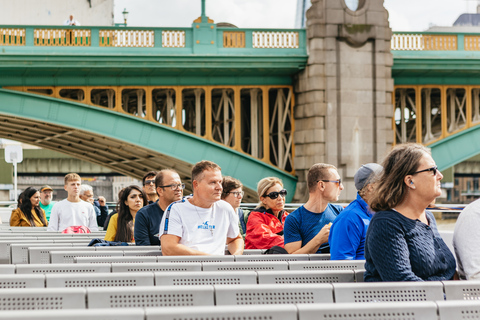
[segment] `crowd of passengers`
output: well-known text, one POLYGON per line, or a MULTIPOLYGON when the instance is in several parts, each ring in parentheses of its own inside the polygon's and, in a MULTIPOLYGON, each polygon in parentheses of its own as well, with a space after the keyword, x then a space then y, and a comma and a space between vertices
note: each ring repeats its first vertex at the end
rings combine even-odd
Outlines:
POLYGON ((464 279, 476 279, 480 277, 480 255, 476 245, 480 239, 480 200, 468 205, 459 216, 454 233, 454 246, 458 264, 457 271, 455 258, 439 234, 433 214, 427 209, 441 193, 440 181, 443 177, 428 149, 418 144, 404 144, 396 147, 387 154, 382 164, 370 163, 361 166, 353 177, 358 197, 345 208, 332 203, 338 200, 343 187, 340 175, 333 165, 318 163, 311 167, 307 175, 308 201, 290 214, 284 209, 287 192, 281 180, 275 177, 262 178, 257 184, 258 206, 250 212, 240 207, 244 193, 242 183, 237 179, 222 175, 220 166, 204 159, 193 166, 191 178, 193 193, 185 197, 183 193, 185 186, 177 172, 172 169, 148 172, 142 179, 143 188, 133 185, 119 191, 117 207, 108 215, 105 198, 99 197, 95 202, 92 187, 82 184, 80 176, 74 173, 65 175, 65 188, 69 197, 56 203, 52 201, 53 189, 46 185, 39 189, 29 187, 19 196, 17 209, 12 210, 10 226, 45 226, 50 231, 62 231, 81 226, 96 232, 101 225, 106 231, 105 241, 134 243, 138 245, 161 245, 162 255, 224 255, 226 244, 230 255, 241 255, 244 249, 265 249, 266 253, 303 254, 329 253, 332 260, 365 260, 365 281, 418 281, 464 279))

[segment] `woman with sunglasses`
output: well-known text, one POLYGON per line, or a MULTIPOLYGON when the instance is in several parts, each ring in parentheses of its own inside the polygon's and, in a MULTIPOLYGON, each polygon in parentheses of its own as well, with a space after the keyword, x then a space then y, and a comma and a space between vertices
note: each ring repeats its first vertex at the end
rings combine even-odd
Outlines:
POLYGON ((134 227, 136 212, 148 204, 146 193, 139 187, 134 184, 123 189, 117 205, 117 213, 111 216, 107 231, 104 239, 108 241, 134 242, 134 227))
POLYGON ((246 227, 249 211, 247 210, 242 210, 240 207, 244 194, 243 189, 243 184, 238 180, 232 177, 228 176, 223 177, 222 185, 223 189, 221 199, 224 200, 230 204, 238 215, 239 217, 239 226, 240 232, 245 240, 246 227))
POLYGON ((255 208, 249 215, 247 223, 247 229, 245 239, 245 249, 269 249, 274 246, 284 247, 283 227, 285 218, 289 214, 284 209, 285 199, 287 192, 283 187, 283 182, 279 179, 275 177, 268 177, 259 181, 257 185, 257 190, 260 200, 259 207, 255 208))
POLYGON ((417 144, 406 144, 395 147, 387 156, 383 163, 384 170, 379 179, 375 192, 370 201, 370 206, 375 212, 368 228, 365 243, 365 281, 407 281, 448 280, 454 277, 456 264, 454 257, 438 232, 435 219, 432 213, 426 210, 427 206, 437 197, 441 195, 440 180, 444 177, 437 168, 427 148, 417 144))
POLYGON ((32 187, 26 188, 18 198, 18 208, 12 211, 10 219, 10 226, 23 227, 46 227, 48 224, 46 217, 45 211, 39 206, 40 202, 40 192, 36 189, 32 187))

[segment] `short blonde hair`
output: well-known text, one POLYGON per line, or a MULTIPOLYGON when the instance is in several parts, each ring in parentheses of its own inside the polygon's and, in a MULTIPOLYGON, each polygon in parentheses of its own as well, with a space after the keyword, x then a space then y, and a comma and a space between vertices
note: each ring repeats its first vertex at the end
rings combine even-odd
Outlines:
POLYGON ((81 182, 81 177, 76 173, 70 173, 66 175, 64 179, 64 184, 67 185, 69 181, 80 180, 81 182))
POLYGON ((277 184, 281 185, 283 189, 283 184, 282 180, 276 177, 267 177, 260 180, 257 185, 257 192, 259 199, 264 196, 268 189, 276 185, 277 184))

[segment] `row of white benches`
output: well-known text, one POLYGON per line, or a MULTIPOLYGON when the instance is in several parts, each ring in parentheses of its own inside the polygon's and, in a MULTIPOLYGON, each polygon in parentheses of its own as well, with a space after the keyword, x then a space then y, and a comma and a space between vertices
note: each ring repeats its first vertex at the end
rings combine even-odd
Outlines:
POLYGON ((62 320, 66 319, 73 320, 149 320, 308 320, 331 319, 370 320, 441 320, 464 319, 476 319, 480 309, 480 304, 473 301, 434 301, 436 302, 392 303, 383 303, 375 304, 369 303, 355 304, 347 303, 337 304, 331 303, 284 305, 225 306, 171 307, 162 307, 102 309, 37 310, 25 311, 2 311, 2 320, 29 320, 33 319, 52 320, 62 320))
MULTIPOLYGON (((76 263, 64 264, 20 264, 0 265, 0 274, 50 273, 84 273, 137 272, 162 271, 167 272, 182 271, 189 271, 193 272, 204 271, 272 271, 276 270, 280 271, 325 270, 362 270, 364 267, 364 260, 352 261, 271 261, 237 262, 185 262, 181 263, 161 262, 157 262, 157 257, 140 257, 145 261, 138 262, 136 257, 113 257, 109 258, 97 257, 75 257, 76 263)), ((171 256, 163 260, 173 259, 171 256)))
MULTIPOLYGON (((20 320, 41 319, 98 320, 123 320, 218 320, 308 320, 329 319, 374 320, 378 319, 387 320, 441 320, 464 319, 477 319, 480 312, 480 303, 476 301, 438 301, 379 303, 330 303, 271 305, 223 305, 211 306, 143 307, 124 307, 135 304, 135 300, 125 296, 122 302, 112 308, 108 308, 108 301, 98 309, 90 305, 88 309, 73 308, 75 309, 51 310, 47 307, 31 308, 44 310, 2 311, 2 319, 7 320, 13 319, 20 320)), ((109 293, 97 291, 97 297, 101 297, 109 293)), ((52 309, 62 309, 58 307, 52 309)), ((149 296, 148 292, 145 296, 149 296)))
MULTIPOLYGON (((221 256, 211 256, 203 257, 199 256, 183 257, 162 257, 161 248, 157 246, 119 246, 97 247, 86 247, 85 242, 75 243, 32 243, 28 242, 23 242, 5 243, 5 250, 7 250, 2 257, 6 263, 20 264, 23 263, 70 263, 74 262, 75 257, 102 257, 106 258, 111 257, 132 256, 139 257, 137 262, 149 262, 153 260, 142 260, 140 257, 157 257, 158 261, 183 262, 207 261, 212 262, 255 261, 306 261, 329 260, 330 254, 276 255, 261 255, 262 250, 245 250, 244 255, 238 256, 225 255, 221 256)), ((3 243, 0 240, 0 251, 3 243)))
POLYGON ((224 284, 192 286, 122 286, 121 291, 118 286, 100 287, 56 287, 0 290, 0 310, 5 310, 9 308, 21 309, 34 308, 38 309, 65 308, 118 308, 164 306, 243 305, 273 304, 322 303, 368 303, 433 301, 450 300, 476 300, 479 304, 478 295, 479 284, 449 281, 408 284, 404 282, 380 283, 342 283, 320 284, 240 284, 234 285, 224 284))
MULTIPOLYGON (((75 287, 142 286, 157 286, 174 285, 178 286, 191 285, 203 285, 226 284, 234 285, 245 284, 273 284, 296 283, 322 283, 355 282, 358 274, 358 281, 363 281, 363 270, 333 270, 311 271, 277 271, 227 271, 177 272, 154 271, 99 273, 71 273, 15 274, 8 274, 0 275, 0 288, 8 289, 13 288, 75 287)), ((105 264, 106 269, 111 266, 105 264)))

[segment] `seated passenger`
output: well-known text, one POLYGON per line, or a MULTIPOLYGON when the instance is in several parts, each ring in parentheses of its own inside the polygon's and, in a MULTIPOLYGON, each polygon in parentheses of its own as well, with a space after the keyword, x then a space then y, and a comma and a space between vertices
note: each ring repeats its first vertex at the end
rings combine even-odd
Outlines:
POLYGON ((80 193, 81 179, 79 175, 75 173, 69 173, 64 177, 65 184, 64 188, 67 192, 67 199, 58 202, 53 206, 47 231, 62 231, 71 226, 86 226, 92 231, 98 231, 96 216, 94 210, 93 205, 80 199, 79 195, 80 193))
POLYGON ((48 221, 50 217, 51 211, 55 203, 56 202, 52 201, 53 195, 53 190, 50 186, 46 185, 45 185, 40 188, 40 206, 45 212, 47 220, 48 221))
POLYGON ((424 281, 431 280, 438 281, 453 279, 456 265, 454 257, 438 232, 434 215, 425 209, 437 197, 441 195, 440 181, 443 177, 432 158, 428 149, 418 144, 406 144, 397 146, 387 156, 383 163, 384 170, 377 183, 375 192, 370 202, 371 209, 375 211, 368 228, 365 244, 365 281, 424 281))
POLYGON ((243 252, 244 242, 240 233, 238 225, 238 216, 229 203, 220 200, 222 193, 222 178, 220 166, 212 162, 204 160, 197 163, 192 169, 192 176, 193 196, 170 204, 163 217, 160 229, 160 238, 163 255, 206 255, 210 254, 219 255, 225 255, 225 245, 227 244, 230 254, 240 256, 243 252))
POLYGON ((373 214, 367 203, 373 194, 374 190, 375 179, 381 171, 382 167, 375 163, 369 163, 364 165, 355 173, 354 178, 355 186, 358 192, 356 199, 349 204, 334 221, 330 229, 329 239, 331 260, 364 260, 364 248, 367 229, 373 214))
POLYGON ((340 212, 343 210, 343 206, 330 204, 331 201, 337 201, 341 192, 344 188, 339 175, 335 166, 328 164, 319 163, 313 165, 309 170, 307 176, 307 184, 309 192, 309 199, 305 204, 294 211, 286 218, 284 230, 285 242, 285 248, 289 253, 298 254, 328 253, 330 249, 328 242, 329 231, 332 223, 340 212))
POLYGON ((148 204, 152 204, 158 200, 158 195, 155 180, 156 180, 157 172, 155 171, 150 171, 145 174, 142 179, 143 189, 148 198, 148 204))
POLYGON ((176 171, 171 169, 165 169, 158 172, 154 179, 158 198, 156 202, 151 203, 140 210, 137 214, 135 222, 135 229, 134 234, 136 245, 160 245, 159 234, 160 225, 164 212, 171 203, 182 199, 185 186, 181 181, 180 177, 176 171))
POLYGON ((245 249, 269 249, 275 246, 284 247, 283 227, 285 219, 288 215, 284 208, 287 191, 283 187, 283 182, 279 179, 275 177, 268 177, 259 181, 257 185, 257 192, 260 200, 259 207, 255 208, 250 214, 247 223, 247 227, 245 239, 245 249))
POLYGON ((223 190, 221 198, 230 204, 238 214, 239 218, 239 226, 241 234, 245 239, 246 225, 249 213, 249 210, 243 210, 239 207, 243 199, 244 191, 242 190, 243 184, 238 180, 228 176, 224 176, 222 183, 223 190))
POLYGON ((81 200, 92 204, 94 209, 97 221, 97 226, 103 226, 108 215, 108 206, 106 205, 106 201, 103 196, 99 196, 98 200, 95 200, 94 197, 93 187, 86 184, 82 184, 80 188, 80 192, 79 196, 81 200))
POLYGON ((480 251, 478 247, 480 236, 479 228, 480 224, 480 198, 464 208, 460 214, 456 222, 453 237, 453 243, 458 265, 458 272, 460 279, 472 280, 476 280, 480 279, 480 251))
POLYGON ((40 192, 36 189, 32 187, 28 187, 20 196, 18 202, 19 207, 12 211, 10 219, 10 226, 23 227, 43 227, 48 225, 45 212, 39 205, 40 203, 40 192))
POLYGON ((136 213, 142 208, 148 204, 146 195, 142 189, 136 185, 132 185, 124 189, 117 204, 118 212, 111 217, 109 225, 105 235, 105 240, 110 241, 135 242, 134 237, 134 226, 136 213))

